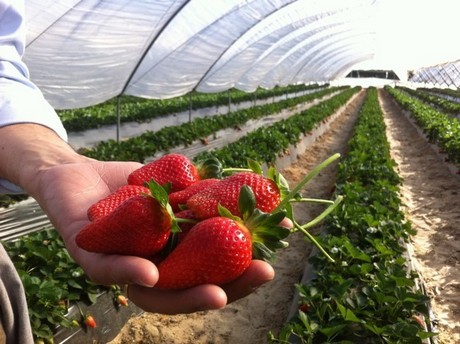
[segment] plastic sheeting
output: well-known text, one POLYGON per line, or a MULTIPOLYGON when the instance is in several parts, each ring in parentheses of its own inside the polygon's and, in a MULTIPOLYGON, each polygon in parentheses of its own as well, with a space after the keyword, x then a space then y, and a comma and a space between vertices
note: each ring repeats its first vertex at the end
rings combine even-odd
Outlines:
POLYGON ((425 87, 430 86, 437 86, 455 88, 460 88, 460 60, 449 62, 441 64, 426 67, 415 70, 410 72, 409 81, 420 84, 425 87))
POLYGON ((145 0, 139 1, 119 0, 25 0, 28 24, 27 46, 25 60, 29 67, 32 79, 42 90, 45 96, 56 109, 83 107, 99 103, 122 94, 148 98, 173 98, 195 90, 203 92, 219 92, 233 87, 250 92, 259 87, 269 88, 296 83, 327 82, 332 78, 347 74, 354 63, 373 57, 372 45, 359 43, 372 41, 373 32, 370 26, 374 0, 247 0, 243 1, 223 0, 163 1, 145 0))

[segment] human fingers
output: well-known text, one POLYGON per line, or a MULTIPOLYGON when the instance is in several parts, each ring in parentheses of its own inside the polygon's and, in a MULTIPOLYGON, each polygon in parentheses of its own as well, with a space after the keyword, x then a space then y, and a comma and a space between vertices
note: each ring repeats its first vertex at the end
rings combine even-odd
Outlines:
POLYGON ((158 270, 154 263, 149 260, 142 258, 133 256, 111 255, 93 253, 87 252, 83 250, 79 250, 77 257, 78 262, 90 279, 96 283, 103 285, 111 285, 138 284, 142 286, 151 287, 155 285, 158 280, 158 270))
POLYGON ((219 287, 215 285, 207 284, 181 290, 164 290, 156 288, 144 287, 140 285, 129 285, 127 289, 127 296, 132 302, 145 311, 164 314, 184 314, 207 310, 218 309, 223 308, 227 303, 227 297, 224 291, 219 287))
POLYGON ((250 294, 254 292, 258 288, 262 285, 272 280, 275 276, 275 272, 272 266, 268 263, 261 260, 253 260, 249 266, 241 276, 237 279, 231 282, 224 286, 224 289, 226 293, 228 298, 228 303, 233 302, 250 294))

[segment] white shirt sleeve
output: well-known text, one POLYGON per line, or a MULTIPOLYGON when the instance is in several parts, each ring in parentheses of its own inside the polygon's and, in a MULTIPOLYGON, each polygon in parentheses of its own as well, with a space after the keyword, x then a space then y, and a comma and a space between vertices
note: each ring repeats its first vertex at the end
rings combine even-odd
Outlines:
MULTIPOLYGON (((50 104, 46 101, 38 87, 30 80, 28 70, 22 59, 25 49, 24 1, 18 0, 0 0, 0 127, 13 124, 24 123, 33 123, 45 126, 55 131, 63 140, 67 141, 67 134, 60 119, 55 111, 50 104)), ((4 180, 0 179, 0 193, 17 193, 21 191, 18 187, 4 180)))

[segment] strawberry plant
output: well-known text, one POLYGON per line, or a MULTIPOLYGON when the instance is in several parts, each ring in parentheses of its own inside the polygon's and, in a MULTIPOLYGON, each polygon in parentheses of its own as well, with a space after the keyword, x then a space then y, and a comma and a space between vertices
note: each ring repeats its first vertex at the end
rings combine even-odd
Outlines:
POLYGON ((417 124, 424 132, 430 142, 438 145, 447 155, 450 162, 460 166, 460 122, 457 118, 453 118, 418 100, 399 89, 385 87, 389 93, 405 110, 409 111, 417 124))
POLYGON ((30 306, 29 312, 34 338, 52 338, 57 325, 69 328, 79 325, 66 317, 70 306, 75 302, 79 301, 91 304, 96 302, 96 296, 110 288, 94 284, 88 279, 81 268, 75 263, 66 250, 63 242, 55 230, 44 230, 23 237, 19 240, 3 243, 15 266, 21 278, 26 294, 27 301, 30 306))
POLYGON ((247 158, 273 165, 289 146, 298 144, 302 137, 312 131, 317 124, 322 120, 331 115, 341 106, 347 102, 360 88, 356 87, 345 91, 307 110, 280 121, 268 127, 262 127, 247 134, 239 140, 219 149, 213 151, 200 153, 196 156, 195 160, 202 160, 210 156, 214 156, 226 166, 245 166, 247 158))
POLYGON ((270 333, 270 341, 274 343, 399 343, 420 343, 436 334, 429 331, 429 323, 416 321, 421 317, 429 318, 428 299, 416 286, 417 273, 407 269, 404 243, 414 232, 402 213, 398 190, 400 179, 393 169, 394 163, 391 159, 381 110, 378 103, 376 88, 371 88, 360 112, 354 135, 349 143, 349 152, 339 164, 336 192, 343 196, 343 200, 332 215, 325 220, 324 235, 317 238, 321 245, 330 252, 335 261, 326 260, 320 253, 309 258, 316 275, 311 280, 297 285, 299 296, 298 313, 276 334, 270 333))
MULTIPOLYGON (((311 89, 322 88, 316 85, 292 85, 284 87, 276 87, 270 90, 262 89, 258 89, 252 94, 234 89, 228 91, 215 94, 208 94, 195 92, 182 96, 171 99, 144 99, 131 96, 122 96, 120 99, 120 120, 122 123, 130 121, 142 122, 158 117, 189 110, 190 105, 190 99, 193 99, 192 106, 193 109, 216 106, 226 105, 232 100, 235 102, 252 101, 255 97, 262 99, 311 89)), ((59 110, 58 113, 67 131, 79 131, 117 123, 117 113, 118 99, 114 98, 104 103, 84 108, 65 110, 59 110)))
POLYGON ((415 90, 409 89, 411 88, 403 87, 399 86, 398 89, 402 90, 407 93, 419 99, 425 103, 429 105, 433 106, 437 108, 441 111, 452 115, 456 115, 460 113, 460 103, 446 99, 446 98, 442 97, 432 94, 425 90, 419 89, 415 90))
POLYGON ((345 88, 340 88, 332 87, 310 94, 290 99, 282 100, 276 103, 252 107, 248 109, 240 110, 223 115, 219 115, 203 118, 197 118, 192 121, 176 126, 170 126, 154 132, 148 131, 138 136, 119 142, 112 140, 102 142, 90 149, 85 150, 82 154, 100 160, 127 160, 144 162, 146 158, 153 157, 156 153, 167 151, 175 147, 183 145, 187 146, 194 141, 213 134, 219 130, 235 127, 239 127, 251 119, 255 119, 278 113, 284 109, 289 108, 301 103, 312 100, 345 88))

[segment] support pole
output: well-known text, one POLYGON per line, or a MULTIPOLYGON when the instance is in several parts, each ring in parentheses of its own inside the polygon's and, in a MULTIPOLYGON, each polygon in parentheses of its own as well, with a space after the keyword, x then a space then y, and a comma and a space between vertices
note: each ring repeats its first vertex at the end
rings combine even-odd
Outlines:
POLYGON ((120 141, 120 128, 121 124, 120 111, 120 101, 121 97, 119 94, 117 97, 117 108, 116 112, 117 116, 116 136, 116 140, 118 144, 120 141))
POLYGON ((189 96, 189 122, 193 121, 192 120, 192 95, 190 91, 189 96))
POLYGON ((231 111, 231 99, 230 90, 227 90, 228 98, 228 113, 232 112, 231 111))

